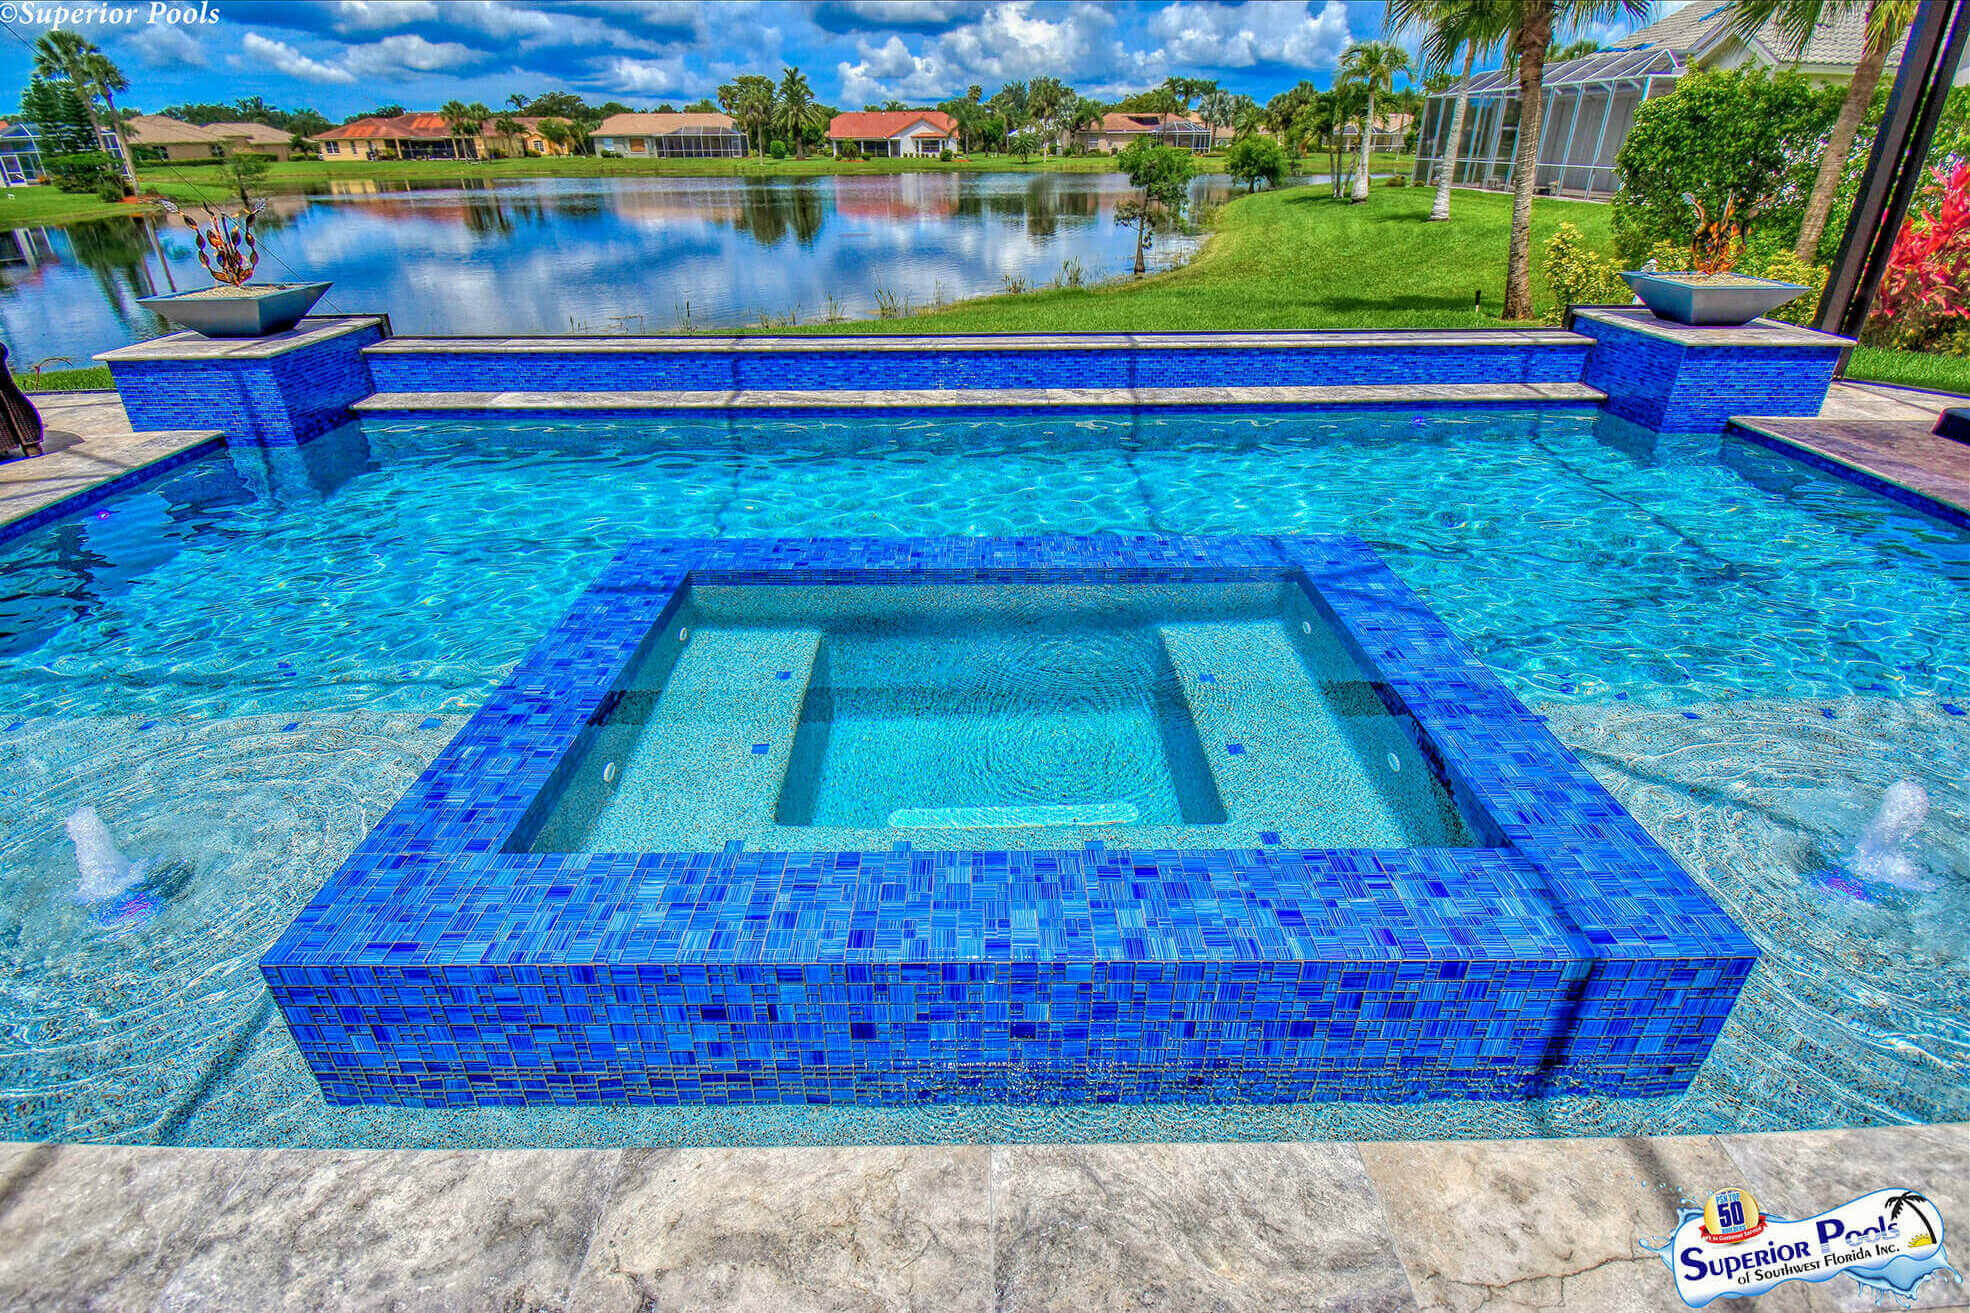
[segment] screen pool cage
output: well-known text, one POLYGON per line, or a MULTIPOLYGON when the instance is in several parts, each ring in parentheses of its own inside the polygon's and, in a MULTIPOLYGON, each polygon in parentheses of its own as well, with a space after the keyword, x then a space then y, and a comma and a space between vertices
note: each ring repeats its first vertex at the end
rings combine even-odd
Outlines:
MULTIPOLYGON (((1618 189, 1613 162, 1642 102, 1669 93, 1685 68, 1670 49, 1649 49, 1604 52, 1547 66, 1543 82, 1543 117, 1536 188, 1544 194, 1605 198, 1618 189)), ((1520 101, 1516 70, 1498 69, 1473 76, 1453 184, 1501 190, 1510 186, 1517 143, 1520 101)), ((1429 98, 1418 137, 1413 181, 1419 185, 1434 185, 1443 160, 1456 99, 1455 84, 1429 98)))

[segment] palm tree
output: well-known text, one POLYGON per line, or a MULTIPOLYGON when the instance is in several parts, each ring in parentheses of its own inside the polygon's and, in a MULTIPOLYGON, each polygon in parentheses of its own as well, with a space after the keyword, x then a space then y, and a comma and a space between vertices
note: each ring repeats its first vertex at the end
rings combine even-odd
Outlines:
POLYGON ((464 158, 466 153, 462 145, 478 135, 490 113, 488 107, 476 102, 470 104, 454 99, 442 105, 438 112, 446 124, 453 140, 455 157, 464 158))
POLYGON ((1049 146, 1056 144, 1060 119, 1076 102, 1075 93, 1060 80, 1049 75, 1031 79, 1027 89, 1027 111, 1033 123, 1043 129, 1041 141, 1043 155, 1049 153, 1049 146))
POLYGON ((1351 198, 1354 203, 1365 202, 1369 196, 1370 153, 1377 93, 1392 91, 1394 74, 1408 72, 1410 67, 1407 52, 1393 43, 1378 41, 1354 43, 1344 51, 1340 61, 1338 84, 1365 87, 1367 99, 1361 146, 1360 167, 1355 178, 1351 198))
POLYGON ((805 132, 807 128, 824 125, 827 121, 815 99, 807 79, 796 67, 786 67, 778 88, 777 125, 786 131, 794 146, 797 159, 805 159, 805 132))
MULTIPOLYGON (((105 69, 112 75, 116 90, 124 90, 128 85, 99 48, 78 33, 55 28, 39 37, 34 46, 33 73, 47 79, 65 79, 74 87, 83 104, 91 130, 92 148, 101 150, 102 128, 95 101, 102 89, 97 75, 105 69)), ((122 144, 123 132, 116 134, 124 154, 123 163, 128 175, 125 180, 126 191, 134 190, 134 169, 129 162, 126 145, 122 144)))
POLYGON ((1818 248, 1838 191, 1847 157, 1885 68, 1885 61, 1912 23, 1918 0, 1735 0, 1733 23, 1739 32, 1749 36, 1773 21, 1794 58, 1801 57, 1815 29, 1824 23, 1857 13, 1865 14, 1865 43, 1824 149, 1818 171, 1806 205, 1794 253, 1797 260, 1816 263, 1818 248))
POLYGON ((1075 96, 1069 105, 1063 110, 1059 121, 1070 143, 1074 135, 1084 128, 1099 129, 1106 111, 1102 103, 1086 97, 1075 96))
POLYGON ((1020 80, 1004 83, 988 103, 988 107, 1005 121, 1008 139, 1019 131, 1030 121, 1028 84, 1020 80))
POLYGON ((1558 30, 1585 22, 1621 18, 1640 23, 1651 17, 1651 0, 1514 0, 1498 5, 1500 23, 1517 63, 1520 107, 1513 172, 1513 206, 1503 314, 1506 319, 1530 319, 1532 314, 1530 267, 1531 211, 1537 171, 1543 113, 1543 81, 1546 50, 1558 30))
POLYGON ((773 81, 764 75, 749 74, 736 77, 733 82, 718 86, 717 93, 719 102, 740 126, 754 146, 756 154, 764 155, 764 131, 772 119, 776 96, 773 81))
POLYGON ((1423 29, 1422 57, 1425 72, 1445 72, 1461 47, 1465 57, 1443 155, 1438 164, 1437 185, 1429 220, 1444 221, 1450 218, 1450 199, 1469 101, 1469 90, 1478 54, 1495 44, 1503 33, 1495 0, 1388 0, 1386 19, 1391 32, 1416 27, 1423 29))

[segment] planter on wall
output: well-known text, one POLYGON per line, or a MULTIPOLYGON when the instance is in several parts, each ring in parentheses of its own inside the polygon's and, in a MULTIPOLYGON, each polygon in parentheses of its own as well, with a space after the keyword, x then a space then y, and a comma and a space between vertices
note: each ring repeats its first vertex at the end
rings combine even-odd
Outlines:
POLYGON ((1809 291, 1806 286, 1734 274, 1708 275, 1691 272, 1651 273, 1625 270, 1620 275, 1648 308, 1660 318, 1687 325, 1718 326, 1742 326, 1809 291))
POLYGON ((142 298, 137 303, 181 326, 210 337, 237 338, 261 337, 283 332, 298 323, 331 286, 330 281, 304 283, 255 285, 214 294, 217 289, 142 298))

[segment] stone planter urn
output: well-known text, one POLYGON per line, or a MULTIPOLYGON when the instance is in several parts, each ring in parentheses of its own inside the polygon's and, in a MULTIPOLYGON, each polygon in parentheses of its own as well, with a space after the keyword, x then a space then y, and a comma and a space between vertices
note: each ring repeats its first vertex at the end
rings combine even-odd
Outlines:
POLYGON ((1809 291, 1806 286, 1730 273, 1707 274, 1693 271, 1667 272, 1623 271, 1620 275, 1650 311, 1660 318, 1691 326, 1742 326, 1809 291))
POLYGON ((177 324, 214 338, 260 338, 285 331, 300 321, 333 284, 328 281, 286 284, 220 285, 198 291, 140 298, 138 303, 177 324))

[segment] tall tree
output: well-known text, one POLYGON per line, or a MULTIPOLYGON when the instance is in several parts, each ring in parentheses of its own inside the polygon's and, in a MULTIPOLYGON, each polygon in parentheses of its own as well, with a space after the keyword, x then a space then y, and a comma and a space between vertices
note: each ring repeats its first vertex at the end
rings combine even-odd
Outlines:
POLYGON ((807 79, 797 67, 786 67, 779 85, 775 124, 787 132, 798 159, 804 159, 806 152, 806 129, 824 125, 829 120, 815 100, 807 79))
POLYGON ((1865 44, 1824 149, 1818 171, 1806 205, 1794 254, 1798 260, 1814 264, 1825 227, 1836 199, 1847 157, 1885 68, 1885 61, 1912 23, 1918 0, 1735 0, 1733 25, 1748 36, 1773 21, 1794 58, 1801 57, 1816 28, 1827 22, 1858 14, 1865 16, 1865 44))
POLYGON ((462 159, 467 155, 463 144, 477 137, 491 112, 485 105, 476 102, 468 104, 457 99, 453 99, 443 104, 438 111, 453 139, 455 156, 462 159))
POLYGON ((1131 185, 1138 189, 1138 196, 1117 206, 1116 222, 1135 227, 1137 240, 1133 272, 1139 276, 1146 270, 1145 254, 1151 224, 1179 219, 1188 197, 1188 187, 1199 166, 1191 152, 1174 147, 1155 145, 1146 135, 1129 144, 1116 158, 1117 165, 1129 177, 1131 185))
POLYGON ((1005 121, 1007 137, 1011 137, 1025 127, 1030 118, 1028 84, 1022 81, 1012 81, 1004 84, 988 103, 988 107, 999 117, 1005 121))
POLYGON ((1031 80, 1027 88, 1027 111, 1033 124, 1041 133, 1042 155, 1049 153, 1050 146, 1057 145, 1061 118, 1076 102, 1076 93, 1059 79, 1049 76, 1042 76, 1031 80))
POLYGON ((1218 129, 1232 126, 1236 112, 1236 98, 1230 93, 1215 87, 1199 99, 1198 114, 1211 135, 1211 144, 1215 147, 1218 129))
MULTIPOLYGON (((43 78, 65 80, 79 93, 92 134, 91 150, 101 150, 102 123, 95 103, 98 85, 92 69, 105 65, 114 74, 114 67, 94 44, 78 33, 62 29, 53 29, 38 38, 33 49, 33 73, 43 78)), ((128 172, 123 180, 127 194, 134 190, 134 169, 129 166, 127 154, 121 164, 128 172)), ((122 75, 115 74, 116 81, 122 85, 122 75)))
POLYGON ((1438 161, 1438 176, 1429 221, 1449 220, 1451 192, 1460 152, 1469 99, 1469 90, 1478 56, 1498 43, 1504 32, 1497 0, 1388 0, 1386 18, 1390 31, 1421 29, 1424 72, 1440 77, 1454 61, 1460 49, 1464 56, 1462 75, 1458 80, 1444 153, 1438 161))
POLYGON ((1520 95, 1520 111, 1513 171, 1513 209, 1508 252, 1504 315, 1508 320, 1532 318, 1530 266, 1531 209, 1536 184, 1543 112, 1543 85, 1546 48, 1560 29, 1586 22, 1620 18, 1642 23, 1652 15, 1651 0, 1511 0, 1500 5, 1500 18, 1517 64, 1520 95))
POLYGON ((103 100, 107 116, 114 126, 118 149, 128 194, 134 194, 136 189, 136 169, 128 138, 129 131, 115 105, 114 94, 127 90, 129 84, 116 65, 98 49, 84 56, 83 67, 88 83, 84 94, 92 92, 103 100))
POLYGON ((776 90, 771 78, 756 74, 739 75, 730 83, 720 85, 717 89, 718 102, 753 141, 755 154, 764 156, 765 151, 764 133, 772 118, 776 101, 776 90))
POLYGON ((1351 199, 1357 203, 1366 201, 1369 196, 1370 156, 1377 94, 1392 91, 1395 74, 1409 72, 1408 54, 1399 46, 1389 42, 1369 41, 1352 44, 1344 51, 1340 61, 1337 82, 1341 85, 1362 87, 1366 94, 1366 107, 1362 131, 1359 169, 1355 177, 1351 199))

